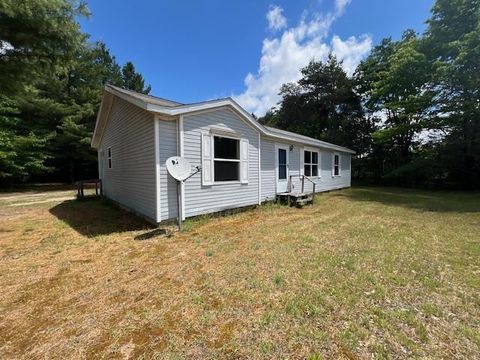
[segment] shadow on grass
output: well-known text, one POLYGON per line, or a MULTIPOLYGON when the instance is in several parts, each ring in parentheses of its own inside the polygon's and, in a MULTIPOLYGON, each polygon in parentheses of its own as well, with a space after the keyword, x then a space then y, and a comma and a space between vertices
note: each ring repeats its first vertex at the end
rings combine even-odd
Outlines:
POLYGON ((156 228, 152 230, 141 234, 136 236, 135 237, 134 239, 138 241, 150 240, 151 239, 160 236, 171 236, 172 234, 167 229, 163 228, 156 228))
POLYGON ((334 196, 351 198, 352 200, 359 201, 378 202, 387 205, 407 207, 425 211, 439 212, 475 213, 480 212, 480 193, 433 191, 412 190, 412 189, 368 187, 354 187, 346 191, 335 194, 334 196))
POLYGON ((150 230, 155 228, 155 226, 138 217, 133 214, 119 208, 107 201, 97 197, 91 198, 87 198, 80 200, 71 200, 65 201, 57 205, 50 209, 50 213, 57 217, 60 220, 66 223, 79 233, 88 237, 93 237, 99 235, 104 235, 129 231, 144 230, 150 230))

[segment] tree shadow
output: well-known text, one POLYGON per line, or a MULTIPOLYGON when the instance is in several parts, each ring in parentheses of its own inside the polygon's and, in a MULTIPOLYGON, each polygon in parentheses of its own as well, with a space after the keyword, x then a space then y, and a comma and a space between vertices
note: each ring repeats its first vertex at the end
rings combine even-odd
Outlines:
POLYGON ((476 192, 469 193, 465 192, 429 191, 408 189, 380 187, 354 187, 349 190, 337 193, 333 196, 340 197, 346 197, 356 201, 376 202, 381 203, 386 205, 406 207, 424 211, 435 212, 480 213, 480 193, 476 192))
POLYGON ((97 197, 91 198, 88 197, 81 200, 67 200, 57 205, 50 209, 50 213, 55 216, 60 220, 66 223, 75 230, 81 234, 88 237, 94 237, 98 235, 105 235, 122 232, 144 230, 150 230, 156 228, 155 226, 129 212, 121 209, 107 201, 97 197))

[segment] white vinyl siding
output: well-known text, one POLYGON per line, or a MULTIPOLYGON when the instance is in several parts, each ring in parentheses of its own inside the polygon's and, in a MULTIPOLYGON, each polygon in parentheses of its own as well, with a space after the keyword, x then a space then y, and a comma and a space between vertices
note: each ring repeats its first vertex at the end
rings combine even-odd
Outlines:
POLYGON ((152 114, 116 97, 111 108, 108 121, 99 148, 104 149, 105 155, 99 158, 107 163, 101 165, 103 192, 105 196, 151 220, 156 221, 156 195, 154 121, 152 114), (108 151, 111 147, 112 167, 108 167, 108 151))
POLYGON ((258 183, 259 179, 258 148, 259 137, 257 130, 245 122, 241 117, 231 110, 227 109, 219 109, 217 110, 184 116, 184 157, 194 166, 202 166, 201 174, 195 175, 185 182, 184 202, 185 206, 185 217, 193 216, 232 208, 258 204, 258 183), (245 140, 241 146, 240 155, 244 155, 240 162, 247 165, 247 172, 240 181, 214 184, 213 173, 213 134, 220 136, 221 133, 231 133, 238 134, 239 139, 245 140), (248 176, 248 183, 244 180, 248 176))
POLYGON ((265 138, 261 138, 261 202, 272 200, 274 200, 276 196, 276 180, 275 175, 276 171, 275 156, 275 142, 265 138))
MULTIPOLYGON (((351 154, 345 153, 337 152, 340 156, 341 177, 332 177, 332 171, 333 151, 328 149, 317 149, 304 146, 293 143, 289 144, 283 144, 287 146, 293 145, 293 149, 289 153, 289 175, 295 175, 303 174, 304 168, 303 154, 304 150, 318 151, 319 156, 318 163, 318 177, 312 178, 316 185, 315 192, 320 192, 349 187, 351 186, 350 175, 350 168, 351 154)), ((276 178, 275 141, 262 136, 261 168, 262 178, 262 201, 274 200, 276 195, 275 191, 276 178)), ((292 191, 297 192, 301 191, 301 181, 299 177, 295 176, 292 179, 292 191)), ((312 191, 312 184, 306 180, 304 191, 312 191)))
POLYGON ((160 166, 160 189, 161 221, 175 218, 178 216, 177 203, 177 185, 176 180, 169 175, 165 164, 167 159, 172 156, 177 156, 177 121, 171 121, 159 120, 159 144, 160 166))

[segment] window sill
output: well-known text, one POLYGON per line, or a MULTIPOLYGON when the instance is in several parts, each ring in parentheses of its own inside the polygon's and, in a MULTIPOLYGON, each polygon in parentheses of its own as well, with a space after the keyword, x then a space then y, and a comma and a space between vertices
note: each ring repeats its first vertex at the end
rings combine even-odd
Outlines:
POLYGON ((248 186, 248 182, 246 182, 244 183, 238 180, 239 181, 222 181, 214 182, 210 185, 207 186, 224 185, 230 185, 247 184, 248 186))

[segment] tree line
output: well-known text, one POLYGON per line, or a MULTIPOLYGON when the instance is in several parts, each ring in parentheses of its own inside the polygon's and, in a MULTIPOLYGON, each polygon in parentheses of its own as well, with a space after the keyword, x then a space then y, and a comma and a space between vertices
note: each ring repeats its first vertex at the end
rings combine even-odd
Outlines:
POLYGON ((89 148, 104 85, 108 83, 148 94, 150 88, 131 62, 120 65, 103 42, 91 42, 87 34, 82 32, 77 18, 90 16, 85 3, 72 0, 0 0, 0 182, 45 181, 65 181, 72 182, 77 179, 98 177, 96 152, 89 148))
POLYGON ((352 166, 354 178, 382 184, 416 187, 432 187, 470 189, 480 189, 480 0, 437 0, 432 8, 426 31, 422 35, 407 29, 400 40, 383 39, 359 65, 352 77, 347 76, 339 61, 331 54, 325 63, 313 61, 301 70, 302 76, 298 82, 283 85, 280 92, 281 102, 258 121, 263 123, 346 146, 356 151, 352 166))
MULTIPOLYGON (((258 121, 262 123, 349 147, 356 151, 352 166, 354 179, 401 186, 476 189, 480 188, 480 0, 435 0, 425 33, 419 34, 407 29, 400 40, 383 39, 359 65, 352 76, 347 75, 340 62, 332 54, 325 62, 311 61, 303 70, 300 81, 283 85, 280 91, 281 102, 258 121)), ((97 157, 89 146, 104 85, 108 83, 147 94, 150 88, 131 62, 119 64, 104 43, 90 41, 89 36, 81 31, 77 18, 90 15, 84 2, 73 0, 0 0, 0 182, 45 181, 71 181, 97 176, 97 157)))

